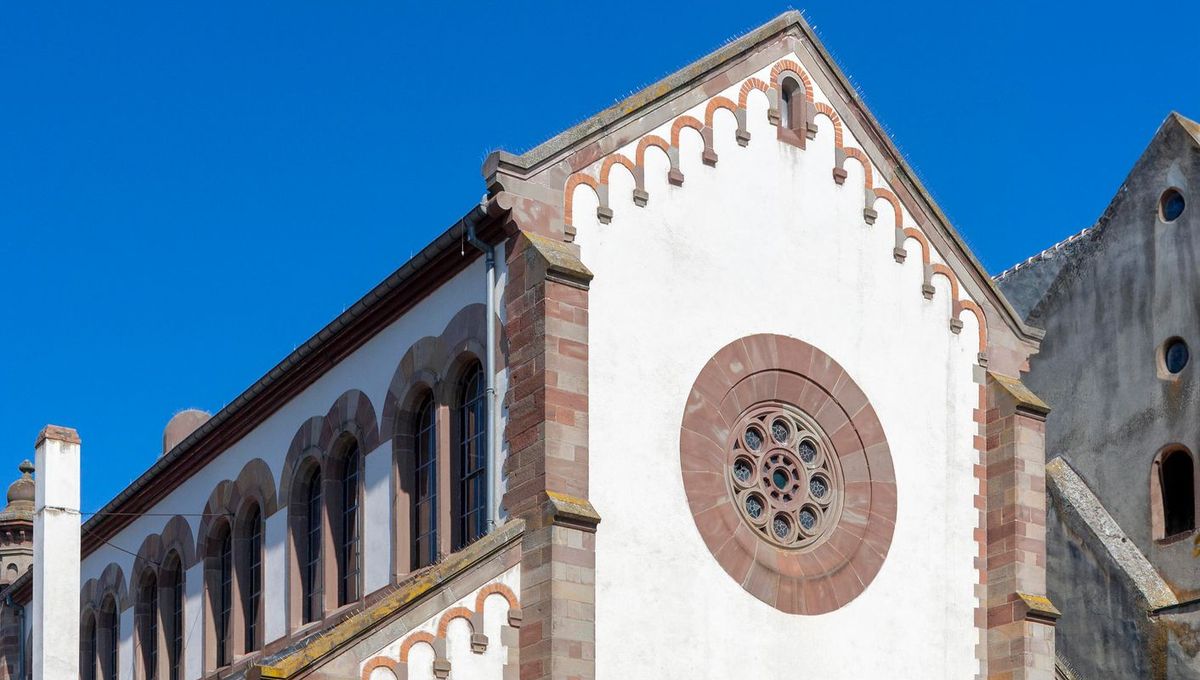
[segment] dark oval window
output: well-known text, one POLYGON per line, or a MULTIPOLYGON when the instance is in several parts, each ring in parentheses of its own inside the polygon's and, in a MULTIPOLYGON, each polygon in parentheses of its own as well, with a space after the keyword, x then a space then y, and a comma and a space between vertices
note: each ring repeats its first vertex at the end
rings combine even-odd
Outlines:
POLYGON ((1187 344, 1181 338, 1174 338, 1167 341, 1164 351, 1164 364, 1168 372, 1172 374, 1177 374, 1183 370, 1189 361, 1190 355, 1187 344))
POLYGON ((1185 208, 1185 200, 1181 193, 1177 190, 1172 188, 1165 191, 1160 198, 1160 215, 1162 220, 1166 222, 1170 222, 1174 221, 1180 217, 1185 208))

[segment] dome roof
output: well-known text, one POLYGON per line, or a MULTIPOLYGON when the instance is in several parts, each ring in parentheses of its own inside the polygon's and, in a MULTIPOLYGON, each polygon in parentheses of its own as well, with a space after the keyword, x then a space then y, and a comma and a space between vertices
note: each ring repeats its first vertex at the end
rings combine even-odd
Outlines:
POLYGON ((8 504, 0 514, 0 522, 12 520, 32 520, 35 496, 35 483, 33 478, 34 466, 29 460, 25 460, 18 467, 22 475, 9 486, 7 494, 8 504))
POLYGON ((164 455, 180 443, 211 418, 211 414, 201 410, 192 408, 181 411, 171 418, 164 430, 163 437, 163 448, 160 456, 164 455))
POLYGON ((10 505, 15 502, 26 502, 33 503, 35 496, 35 484, 32 475, 34 468, 33 464, 29 460, 25 460, 17 467, 22 473, 21 477, 19 478, 10 485, 7 494, 7 500, 10 505))

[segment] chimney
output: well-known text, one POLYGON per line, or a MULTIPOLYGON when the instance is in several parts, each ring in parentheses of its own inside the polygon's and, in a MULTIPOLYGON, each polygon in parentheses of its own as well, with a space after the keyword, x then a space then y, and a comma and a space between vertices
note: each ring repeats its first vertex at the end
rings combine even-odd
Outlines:
POLYGON ((39 434, 36 442, 34 520, 34 559, 32 617, 32 667, 34 680, 78 680, 80 609, 80 438, 74 429, 48 425, 39 434))

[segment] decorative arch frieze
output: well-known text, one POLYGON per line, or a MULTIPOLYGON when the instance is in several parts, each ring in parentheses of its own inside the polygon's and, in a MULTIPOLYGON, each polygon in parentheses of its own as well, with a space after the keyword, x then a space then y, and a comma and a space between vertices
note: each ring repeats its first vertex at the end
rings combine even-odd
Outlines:
MULTIPOLYGON (((493 583, 485 586, 476 593, 473 609, 462 605, 450 607, 439 615, 435 628, 420 630, 410 633, 400 644, 396 658, 382 653, 363 662, 360 680, 372 680, 372 673, 379 668, 387 668, 399 679, 405 680, 409 677, 408 666, 412 650, 419 645, 428 645, 434 654, 433 675, 440 678, 450 677, 451 669, 449 661, 446 657, 447 641, 450 625, 456 619, 466 620, 471 630, 471 650, 477 654, 485 653, 490 642, 484 634, 484 604, 492 596, 502 597, 509 608, 500 632, 505 636, 512 634, 511 639, 516 642, 516 630, 521 624, 521 615, 516 594, 504 583, 493 583)), ((511 647, 507 667, 515 670, 515 648, 513 643, 506 643, 511 647)))
MULTIPOLYGON (((863 169, 863 218, 866 225, 873 225, 878 217, 874 204, 881 199, 891 204, 896 238, 892 256, 897 263, 903 263, 907 255, 905 244, 909 237, 920 242, 923 271, 922 293, 928 300, 933 297, 932 275, 942 273, 943 265, 931 266, 931 244, 919 226, 906 225, 902 200, 889 188, 876 184, 879 179, 867 154, 861 148, 845 146, 845 124, 830 102, 818 100, 812 78, 796 59, 787 57, 772 64, 768 81, 753 75, 737 85, 737 102, 723 94, 715 94, 704 103, 704 121, 689 113, 680 114, 670 122, 669 141, 656 134, 647 134, 637 140, 632 162, 626 154, 615 151, 599 159, 598 178, 585 167, 567 177, 564 196, 564 232, 568 241, 574 237, 574 206, 576 191, 582 186, 588 186, 597 197, 597 217, 602 224, 609 224, 614 218, 608 194, 612 168, 618 165, 625 167, 634 178, 634 205, 645 207, 650 197, 646 189, 646 151, 653 146, 666 152, 669 161, 668 184, 682 187, 684 179, 679 163, 680 137, 684 129, 691 128, 700 133, 703 143, 702 162, 714 167, 718 159, 713 144, 715 112, 720 109, 731 110, 737 122, 736 142, 745 147, 750 139, 747 123, 749 96, 756 90, 767 96, 769 108, 767 114, 769 123, 781 128, 779 110, 781 89, 785 78, 795 77, 803 91, 802 111, 806 122, 805 134, 788 136, 780 129, 779 140, 804 149, 803 138, 813 138, 827 128, 815 123, 815 116, 825 116, 832 132, 835 157, 831 175, 836 184, 843 185, 848 176, 845 166, 846 159, 858 160, 863 169)), ((960 299, 957 279, 949 273, 953 297, 950 330, 958 334, 964 325, 958 315, 965 310, 976 315, 980 331, 980 360, 986 362, 986 321, 982 308, 968 299, 960 299)))

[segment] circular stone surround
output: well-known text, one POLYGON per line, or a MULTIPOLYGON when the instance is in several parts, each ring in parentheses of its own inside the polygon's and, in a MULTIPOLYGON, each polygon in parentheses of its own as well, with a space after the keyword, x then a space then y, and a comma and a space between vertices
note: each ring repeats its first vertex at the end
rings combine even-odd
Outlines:
POLYGON ((761 334, 742 338, 721 349, 703 368, 688 397, 680 437, 680 454, 684 485, 693 517, 705 543, 727 573, 747 591, 773 607, 789 613, 814 615, 836 610, 856 597, 872 582, 887 555, 893 535, 897 497, 891 456, 880 422, 864 393, 831 357, 803 341, 779 335, 761 334))

